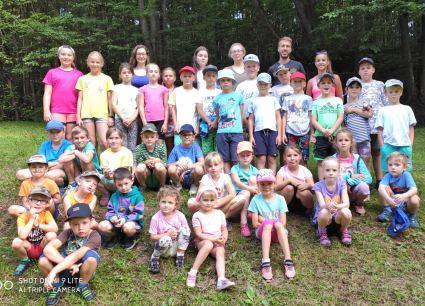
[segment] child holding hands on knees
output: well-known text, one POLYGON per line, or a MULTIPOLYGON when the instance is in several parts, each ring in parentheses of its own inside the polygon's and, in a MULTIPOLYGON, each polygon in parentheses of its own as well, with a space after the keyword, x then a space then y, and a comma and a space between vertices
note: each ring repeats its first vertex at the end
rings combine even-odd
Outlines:
POLYGON ((316 194, 316 200, 315 213, 313 218, 313 222, 317 227, 317 235, 322 246, 330 246, 331 242, 328 236, 328 231, 330 232, 336 228, 340 228, 340 234, 341 242, 345 245, 351 245, 352 241, 351 235, 348 229, 352 218, 351 212, 349 209, 349 200, 346 183, 339 175, 340 166, 338 160, 334 157, 327 157, 323 162, 323 172, 324 178, 315 184, 313 188, 316 194))
POLYGON ((288 204, 294 204, 296 198, 300 202, 305 209, 306 215, 311 213, 313 206, 313 196, 311 192, 314 182, 312 174, 309 169, 300 164, 302 159, 302 153, 298 146, 292 144, 288 144, 283 152, 285 164, 278 172, 276 176, 276 185, 275 190, 283 196, 288 204))
POLYGON ((195 241, 198 253, 191 269, 188 274, 186 285, 189 287, 195 287, 198 270, 210 253, 216 260, 217 282, 217 289, 220 290, 228 289, 236 284, 225 277, 225 245, 228 238, 228 233, 226 225, 225 215, 222 211, 215 208, 217 204, 217 190, 209 186, 205 186, 199 191, 200 209, 193 215, 192 220, 193 229, 195 234, 195 241))
POLYGON ((158 193, 157 198, 160 210, 152 217, 149 229, 150 237, 154 244, 154 250, 151 256, 150 263, 150 271, 155 274, 160 273, 160 266, 159 261, 160 257, 176 257, 175 264, 177 268, 182 268, 184 264, 184 254, 189 244, 190 234, 190 229, 185 216, 179 210, 181 202, 181 194, 174 188, 166 186, 161 188, 158 193))
POLYGON ((357 154, 352 153, 354 145, 353 134, 348 129, 344 128, 337 132, 335 139, 335 144, 337 152, 334 156, 338 159, 340 167, 340 174, 347 184, 348 192, 350 201, 359 215, 364 215, 365 213, 364 202, 370 198, 370 191, 369 186, 372 182, 372 178, 362 158, 357 154))
POLYGON ((264 279, 269 282, 273 279, 270 257, 270 246, 272 242, 279 242, 285 258, 283 264, 285 271, 285 276, 290 279, 295 277, 295 271, 293 262, 291 256, 286 225, 286 214, 288 211, 284 197, 275 193, 274 190, 276 179, 271 169, 259 169, 256 179, 260 193, 253 197, 247 210, 252 212, 252 219, 253 227, 256 228, 256 237, 261 240, 262 248, 261 274, 264 279))

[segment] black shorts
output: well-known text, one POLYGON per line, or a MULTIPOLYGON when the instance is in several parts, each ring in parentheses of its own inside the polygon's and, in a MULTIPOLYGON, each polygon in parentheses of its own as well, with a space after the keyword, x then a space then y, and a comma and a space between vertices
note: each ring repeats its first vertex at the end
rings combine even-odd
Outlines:
POLYGON ((314 145, 314 159, 319 161, 324 159, 327 157, 334 155, 336 151, 333 144, 327 137, 321 136, 316 136, 316 142, 314 145))
POLYGON ((164 120, 159 120, 161 121, 156 121, 148 122, 154 124, 157 130, 158 135, 159 139, 163 139, 164 141, 165 137, 165 134, 161 132, 161 129, 164 123, 164 120))

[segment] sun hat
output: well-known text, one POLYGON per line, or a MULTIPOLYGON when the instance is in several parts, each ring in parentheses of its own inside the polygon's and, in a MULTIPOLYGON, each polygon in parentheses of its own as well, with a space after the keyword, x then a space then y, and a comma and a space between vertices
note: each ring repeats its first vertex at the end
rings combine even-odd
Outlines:
POLYGON ((237 154, 240 154, 242 152, 253 152, 253 149, 251 143, 248 141, 242 141, 238 143, 237 148, 237 154))
POLYGON ((277 68, 278 69, 274 72, 274 76, 277 77, 279 72, 282 71, 290 71, 290 68, 288 67, 284 64, 280 64, 277 68))
POLYGON ((228 69, 223 69, 219 71, 218 72, 217 83, 220 79, 224 78, 228 78, 231 79, 233 83, 236 83, 236 80, 234 76, 234 72, 232 70, 228 69))
POLYGON ((206 192, 207 191, 213 192, 216 196, 217 197, 218 195, 217 190, 211 186, 203 185, 205 186, 200 187, 196 196, 196 201, 199 202, 202 196, 202 194, 206 192))
POLYGON ((276 180, 276 178, 272 170, 270 169, 260 169, 256 177, 256 181, 259 182, 275 182, 276 180))
POLYGON ((386 81, 384 85, 385 88, 394 86, 398 86, 402 88, 403 90, 403 82, 397 79, 390 79, 386 81))

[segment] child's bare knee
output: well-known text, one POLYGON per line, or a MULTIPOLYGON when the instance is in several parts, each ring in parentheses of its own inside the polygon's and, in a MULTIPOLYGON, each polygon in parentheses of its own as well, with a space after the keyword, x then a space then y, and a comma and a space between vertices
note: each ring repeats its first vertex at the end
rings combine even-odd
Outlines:
POLYGON ((97 266, 97 260, 93 257, 88 257, 84 262, 83 266, 84 265, 87 265, 93 267, 93 266, 97 266))
POLYGON ((126 235, 133 236, 136 232, 136 227, 134 223, 135 222, 128 222, 123 225, 123 230, 126 235))
POLYGON ((348 208, 344 208, 342 209, 341 209, 339 213, 341 214, 342 219, 349 220, 353 219, 352 218, 352 215, 350 210, 348 208))
POLYGON ((111 224, 108 220, 104 220, 99 223, 98 227, 101 232, 108 232, 112 229, 112 225, 111 224))
POLYGON ((155 167, 155 171, 160 172, 166 173, 164 172, 166 172, 166 167, 161 163, 157 163, 153 166, 155 167))
POLYGON ((172 174, 177 175, 178 173, 178 168, 174 165, 170 165, 168 169, 168 172, 171 176, 172 174))
POLYGON ((196 165, 194 171, 196 175, 201 176, 204 174, 204 170, 202 166, 198 165, 196 165))
POLYGON ((50 260, 46 257, 40 257, 38 261, 38 263, 39 267, 43 268, 44 267, 49 267, 51 264, 50 260))
POLYGON ((136 168, 135 170, 136 174, 145 174, 147 169, 146 165, 143 163, 139 163, 136 168))
POLYGON ((22 247, 24 242, 23 240, 19 238, 15 238, 12 242, 12 247, 13 249, 17 249, 22 247))
POLYGON ((415 195, 413 195, 410 199, 408 204, 410 205, 408 206, 413 206, 415 208, 419 208, 420 204, 420 200, 419 196, 415 195))
POLYGON ((52 232, 49 232, 45 234, 45 237, 48 242, 51 241, 57 237, 56 233, 52 232))
POLYGON ((266 231, 271 231, 273 227, 273 225, 271 224, 266 224, 265 226, 264 224, 263 231, 263 232, 266 231))

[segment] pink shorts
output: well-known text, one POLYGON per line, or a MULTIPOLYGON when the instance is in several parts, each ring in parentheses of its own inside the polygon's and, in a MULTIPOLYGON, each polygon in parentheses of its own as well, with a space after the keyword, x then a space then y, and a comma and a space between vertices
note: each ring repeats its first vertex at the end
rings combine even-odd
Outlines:
POLYGON ((77 118, 76 114, 69 114, 55 113, 51 113, 52 119, 53 120, 58 120, 65 124, 68 123, 76 123, 77 119, 77 118))
POLYGON ((274 220, 264 220, 261 224, 256 231, 256 237, 261 240, 262 235, 263 231, 263 227, 268 224, 270 224, 274 227, 272 227, 271 236, 271 241, 274 242, 278 242, 278 238, 276 230, 274 226, 275 223, 281 223, 281 220, 276 219, 274 220))

